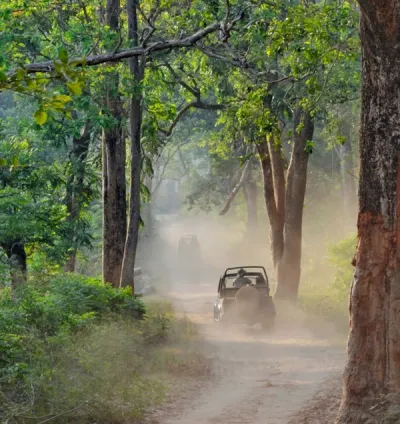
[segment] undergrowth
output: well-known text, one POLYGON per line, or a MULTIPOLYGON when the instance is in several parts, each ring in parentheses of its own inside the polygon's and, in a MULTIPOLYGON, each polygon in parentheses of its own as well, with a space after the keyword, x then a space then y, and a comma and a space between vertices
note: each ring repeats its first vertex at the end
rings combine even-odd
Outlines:
POLYGON ((195 328, 188 320, 175 318, 172 306, 164 302, 153 302, 146 305, 138 298, 131 296, 129 289, 118 290, 103 284, 97 279, 68 274, 54 276, 46 283, 42 280, 39 285, 31 284, 20 288, 12 297, 8 289, 0 291, 0 422, 12 424, 39 423, 132 423, 141 419, 149 408, 165 399, 167 388, 165 374, 179 372, 189 364, 203 367, 202 358, 190 351, 187 341, 195 332, 195 328))

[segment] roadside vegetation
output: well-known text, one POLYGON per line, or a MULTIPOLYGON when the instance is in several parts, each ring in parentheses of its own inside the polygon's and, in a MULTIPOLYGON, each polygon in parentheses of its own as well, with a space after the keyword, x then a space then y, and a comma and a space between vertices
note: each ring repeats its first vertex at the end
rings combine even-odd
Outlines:
POLYGON ((356 250, 357 240, 355 232, 338 242, 327 245, 327 253, 320 266, 311 267, 305 275, 300 289, 299 298, 299 307, 307 314, 309 323, 312 326, 316 321, 317 317, 328 323, 332 323, 339 332, 346 335, 348 331, 348 295, 353 278, 354 268, 351 262, 356 250))
POLYGON ((9 287, 0 290, 0 421, 4 423, 42 423, 46 422, 63 423, 132 423, 142 419, 150 408, 164 401, 176 378, 182 379, 188 368, 194 374, 207 375, 207 363, 190 346, 190 341, 196 333, 194 325, 184 318, 176 318, 172 306, 165 302, 150 301, 145 305, 142 300, 131 295, 130 288, 116 289, 104 284, 98 279, 69 274, 59 274, 43 279, 39 283, 31 281, 11 295, 9 287))

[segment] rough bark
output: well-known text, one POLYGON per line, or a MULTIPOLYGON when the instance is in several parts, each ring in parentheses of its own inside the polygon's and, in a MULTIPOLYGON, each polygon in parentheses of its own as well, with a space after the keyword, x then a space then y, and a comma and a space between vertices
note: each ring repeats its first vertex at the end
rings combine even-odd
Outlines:
MULTIPOLYGON (((134 78, 135 85, 135 89, 131 99, 130 110, 130 127, 131 131, 130 184, 129 219, 122 268, 120 284, 124 286, 130 285, 134 294, 134 270, 139 233, 140 215, 141 153, 141 146, 140 142, 141 138, 142 106, 141 82, 143 75, 142 65, 145 61, 135 56, 129 62, 131 76, 134 78)), ((127 4, 128 20, 128 35, 134 47, 138 46, 137 0, 128 0, 127 4)))
POLYGON ((16 241, 9 243, 1 243, 0 246, 4 251, 9 261, 11 281, 11 289, 13 293, 19 285, 26 283, 27 277, 27 259, 25 250, 24 245, 21 241, 16 241))
MULTIPOLYGON (((118 287, 120 283, 121 269, 126 233, 126 192, 125 169, 125 143, 123 135, 121 118, 123 114, 121 100, 118 93, 119 85, 119 76, 117 71, 107 75, 107 90, 104 105, 104 113, 111 117, 113 122, 103 129, 102 134, 103 156, 103 260, 103 277, 104 281, 118 287)), ((106 10, 106 23, 113 30, 118 32, 120 8, 119 0, 108 0, 106 10)))
MULTIPOLYGON (((66 203, 68 214, 67 220, 70 226, 69 231, 69 246, 68 259, 64 267, 64 272, 74 272, 75 270, 77 249, 75 242, 76 234, 76 223, 79 218, 81 209, 82 198, 84 178, 85 174, 86 160, 88 154, 90 142, 90 124, 88 121, 82 129, 80 136, 74 136, 72 140, 72 146, 70 154, 71 168, 71 174, 68 180, 67 184, 66 203)), ((74 119, 77 118, 76 113, 74 113, 74 119)))
POLYGON ((344 374, 344 385, 343 396, 337 423, 366 423, 370 415, 366 412, 374 400, 389 391, 400 392, 400 335, 399 331, 400 301, 400 274, 399 270, 400 242, 400 177, 400 173, 396 175, 399 166, 398 153, 400 149, 400 93, 399 89, 400 53, 399 41, 400 27, 400 6, 398 1, 383 0, 379 1, 360 0, 361 17, 360 24, 360 33, 362 48, 362 95, 360 145, 360 167, 358 233, 359 240, 355 261, 355 273, 350 295, 350 332, 348 342, 348 359, 344 374))
POLYGON ((294 132, 293 149, 288 170, 285 198, 284 250, 282 258, 278 263, 277 272, 277 277, 278 283, 275 297, 279 299, 290 300, 292 301, 297 299, 301 270, 301 252, 302 230, 303 212, 307 178, 307 171, 309 154, 306 149, 306 143, 313 138, 314 127, 313 120, 309 113, 305 112, 299 108, 296 110, 294 118, 294 132), (301 131, 297 131, 298 125, 302 125, 301 131))

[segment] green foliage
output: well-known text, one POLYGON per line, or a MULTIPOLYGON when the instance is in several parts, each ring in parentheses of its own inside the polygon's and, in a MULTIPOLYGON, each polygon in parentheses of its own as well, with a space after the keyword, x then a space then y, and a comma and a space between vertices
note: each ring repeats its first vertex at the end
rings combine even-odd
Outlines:
POLYGON ((356 234, 352 234, 339 242, 331 245, 329 249, 329 262, 335 267, 335 271, 333 283, 333 287, 338 291, 338 293, 347 298, 351 282, 353 277, 354 269, 351 263, 352 259, 354 256, 357 245, 357 238, 356 234))
POLYGON ((60 275, 52 278, 47 285, 36 286, 32 284, 20 287, 14 294, 16 300, 12 299, 9 289, 4 289, 1 293, 0 313, 1 317, 0 336, 3 341, 10 344, 12 351, 2 350, 0 369, 0 379, 20 377, 19 371, 29 369, 30 356, 35 355, 38 347, 35 342, 46 340, 61 333, 68 334, 93 321, 112 313, 140 317, 144 312, 144 306, 139 300, 131 296, 129 288, 117 290, 108 285, 104 285, 100 279, 83 277, 78 275, 60 275))
POLYGON ((318 317, 331 322, 341 331, 345 334, 348 330, 348 301, 353 275, 354 269, 351 263, 355 252, 357 239, 355 234, 350 234, 340 242, 329 244, 329 251, 328 260, 330 267, 325 266, 314 271, 311 281, 305 282, 300 289, 299 300, 301 307, 310 317, 311 323, 318 317))

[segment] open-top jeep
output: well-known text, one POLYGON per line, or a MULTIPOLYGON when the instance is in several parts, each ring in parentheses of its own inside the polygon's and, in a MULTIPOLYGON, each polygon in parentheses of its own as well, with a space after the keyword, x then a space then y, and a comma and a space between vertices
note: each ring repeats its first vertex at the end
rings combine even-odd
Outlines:
POLYGON ((239 322, 253 325, 260 323, 264 329, 269 329, 273 326, 276 314, 275 307, 270 292, 268 277, 264 267, 258 266, 245 266, 241 267, 228 268, 220 279, 218 286, 218 296, 214 305, 214 321, 233 323, 239 322))

